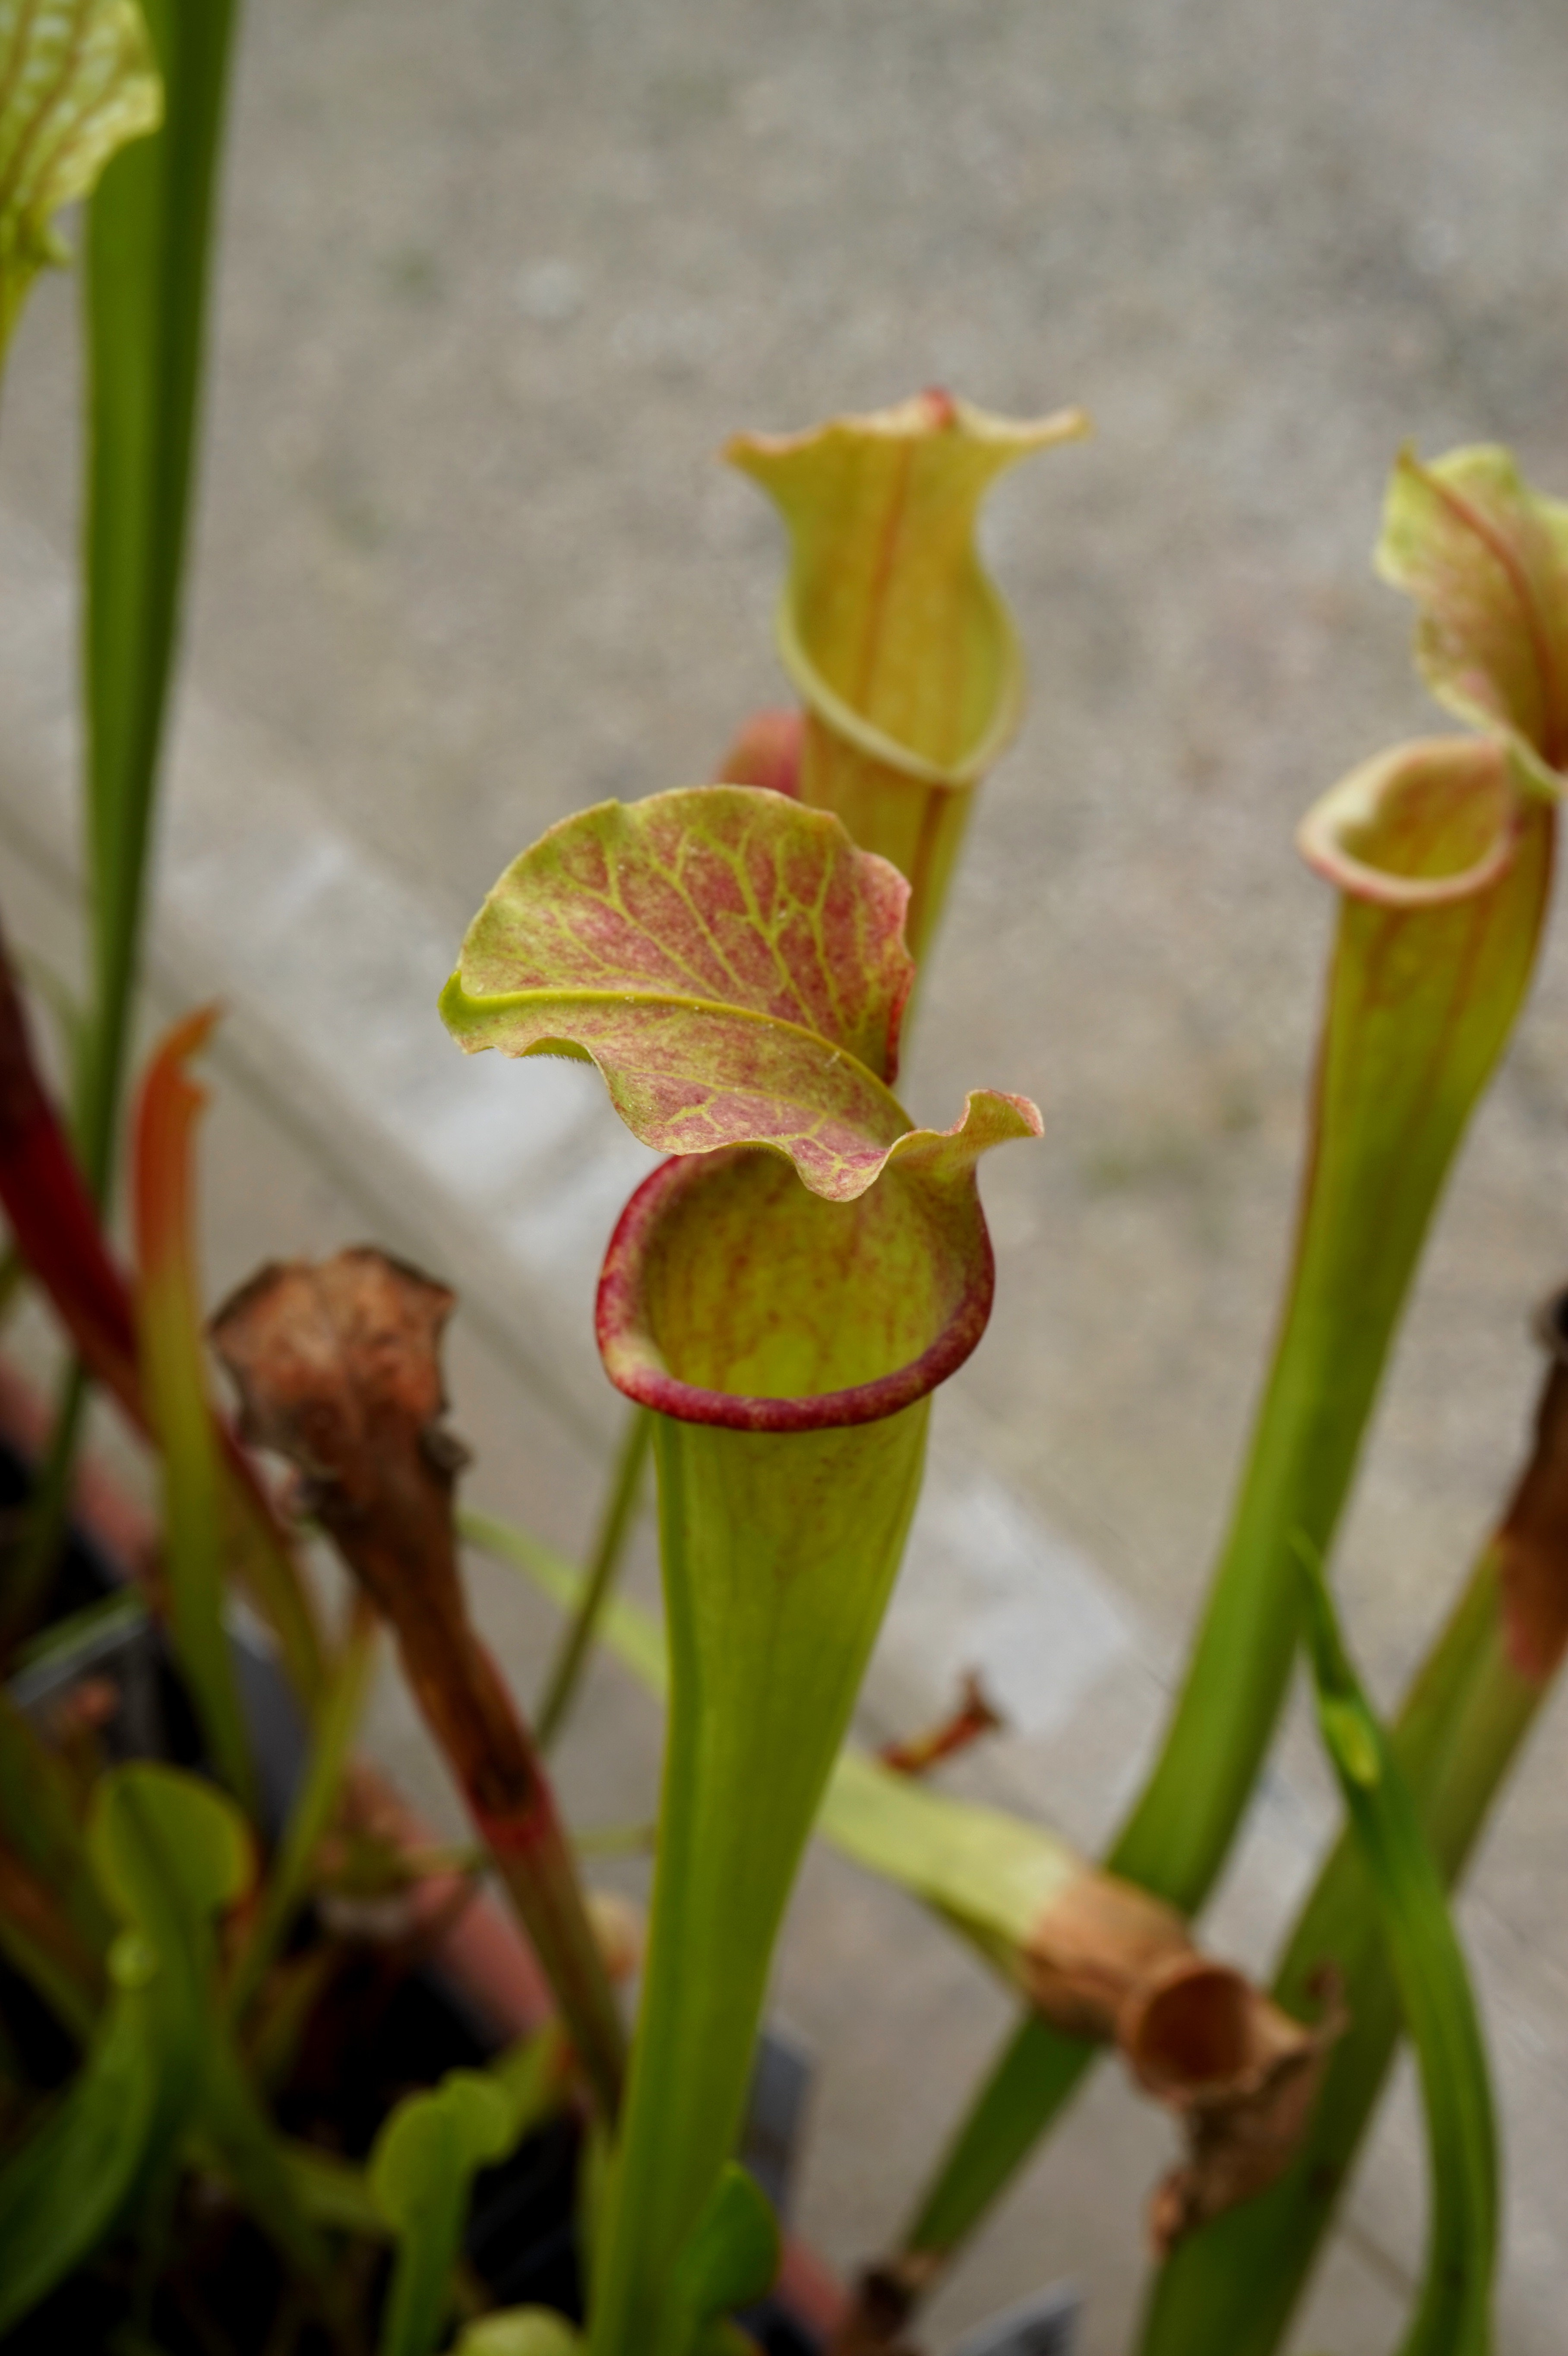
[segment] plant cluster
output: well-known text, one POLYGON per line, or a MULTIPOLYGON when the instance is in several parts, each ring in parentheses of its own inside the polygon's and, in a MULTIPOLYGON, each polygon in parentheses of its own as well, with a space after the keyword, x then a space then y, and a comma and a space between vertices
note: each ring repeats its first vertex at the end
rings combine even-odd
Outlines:
POLYGON ((708 782, 570 816, 511 863, 470 926, 440 1012, 462 1049, 590 1061, 632 1133, 664 1155, 609 1239, 594 1312, 605 1373, 631 1404, 587 1569, 455 1499, 466 1457, 444 1421, 445 1287, 369 1247, 263 1269, 208 1319, 193 1242, 198 1057, 214 1017, 189 1016, 156 1047, 129 1108, 130 1264, 109 1226, 164 715, 177 627, 230 8, 221 0, 0 0, 0 335, 9 336, 65 201, 83 197, 89 411, 83 698, 91 982, 63 1108, 42 1075, 17 980, 0 958, 0 1188, 19 1283, 51 1304, 73 1355, 0 1587, 0 2332, 133 2351, 379 2349, 384 2356, 717 2356, 751 2347, 783 2253, 774 2211, 736 2156, 775 1942, 812 1832, 917 1898, 1017 1993, 1019 2018, 901 2236, 821 2323, 832 2356, 913 2348, 921 2303, 1106 2047, 1182 2126, 1184 2158, 1156 2192, 1141 2356, 1270 2356, 1288 2325, 1403 2035, 1419 2062, 1431 2150, 1430 2255, 1403 2356, 1487 2350, 1499 2197, 1488 2064, 1447 1900, 1568 1644, 1568 1316, 1552 1307, 1536 1441, 1493 1535, 1387 1729, 1360 1688, 1325 1575, 1381 1376, 1446 1174, 1524 1000, 1543 928, 1568 738, 1568 517, 1490 446, 1395 466, 1377 562, 1416 605, 1422 673, 1468 731, 1397 746, 1359 767, 1308 814, 1300 846, 1339 899, 1290 1278, 1234 1505, 1164 1744, 1110 1854, 1090 1861, 1046 1826, 942 1793, 928 1772, 989 1723, 983 1697, 877 1758, 848 1740, 855 1703, 918 1500, 933 1396, 981 1341, 997 1279, 976 1181, 983 1154, 1040 1131, 1026 1098, 976 1087, 950 1129, 919 1128, 895 1095, 901 1039, 980 783, 1018 724, 1024 668, 1008 611, 976 552, 978 508, 1001 471, 1086 429, 1079 412, 1015 423, 937 392, 792 436, 739 436, 726 454, 776 503, 790 541, 777 643, 798 704, 750 721, 708 782), (516 2044, 349 2106, 341 2062, 368 1948, 383 1998, 486 1878, 505 1898, 541 1976, 541 2018, 516 2044), (616 1986, 627 1965, 554 1800, 547 1755, 598 1643, 664 1701, 668 1728, 635 2026, 616 1986), (1192 1937, 1267 1756, 1299 1649, 1307 1658, 1346 1821, 1263 1989, 1192 1937), (476 2182, 565 2118, 581 2267, 560 2297, 507 2304, 464 2242, 476 2182), (61 1569, 84 1397, 109 1398, 157 1463, 162 1516, 139 1579, 83 1601, 61 1569), (353 1744, 382 1631, 467 1809, 473 1849, 436 1858, 353 1744), (563 1607, 565 1634, 528 1715, 468 1616, 461 1543, 516 1565, 563 1607), (137 1632, 151 1642, 185 1733, 146 1753, 101 1680, 49 1675, 137 1632), (261 1623, 304 1732, 280 1799, 234 1632, 237 1597, 261 1623), (657 1471, 663 1623, 614 1591, 649 1453, 657 1471), (349 1577, 336 1626, 303 1564, 307 1538, 329 1540, 349 1577), (208 1348, 232 1379, 239 1416, 219 1406, 208 1348))

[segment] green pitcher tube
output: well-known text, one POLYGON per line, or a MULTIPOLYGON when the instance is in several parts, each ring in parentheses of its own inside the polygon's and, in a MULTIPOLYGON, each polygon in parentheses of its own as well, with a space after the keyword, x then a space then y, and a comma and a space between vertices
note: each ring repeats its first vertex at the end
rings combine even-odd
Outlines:
POLYGON ((1534 967, 1552 871, 1556 813, 1546 800, 1523 790, 1509 749, 1491 739, 1419 739, 1364 764, 1319 801, 1299 833, 1304 856, 1341 892, 1341 911, 1319 1052, 1310 1149, 1287 1303, 1232 1520, 1157 1772, 1112 1852, 1110 1863, 1189 1912, 1202 1902, 1225 1858, 1278 1716, 1295 1650, 1298 1612, 1290 1546, 1297 1531, 1327 1557, 1427 1228, 1472 1113, 1509 1037, 1534 967))
MULTIPOLYGON (((1531 978, 1550 900, 1568 723, 1568 506, 1533 491, 1505 448, 1480 444, 1424 465, 1407 450, 1394 468, 1376 569, 1416 602, 1416 662, 1439 702, 1485 734, 1407 744, 1362 766, 1319 802, 1298 838, 1307 860, 1342 892, 1341 913, 1319 1054, 1307 1173, 1286 1308, 1241 1488, 1177 1709, 1154 1772, 1108 1862, 1192 1910, 1222 1865, 1284 1696, 1296 1638, 1286 1547, 1298 1531, 1327 1558, 1423 1238, 1474 1106, 1506 1044, 1531 978)), ((1014 2172, 1082 2074, 1083 2056, 1032 2019, 1019 2029, 951 2147, 900 2262, 923 2294, 1014 2172)))
POLYGON ((612 1243, 601 1283, 597 1328, 607 1371, 627 1395, 656 1409, 663 1566, 672 1677, 659 1850, 643 2000, 621 2140, 613 2162, 590 2318, 592 2356, 678 2356, 689 2327, 668 2293, 673 2270, 737 2141, 774 1939, 891 1588, 921 1482, 931 1390, 970 1353, 988 1316, 994 1272, 972 1169, 946 1188, 903 1183, 895 1170, 857 1202, 835 1205, 808 1193, 782 1157, 744 1148, 665 1163, 633 1198, 612 1243))

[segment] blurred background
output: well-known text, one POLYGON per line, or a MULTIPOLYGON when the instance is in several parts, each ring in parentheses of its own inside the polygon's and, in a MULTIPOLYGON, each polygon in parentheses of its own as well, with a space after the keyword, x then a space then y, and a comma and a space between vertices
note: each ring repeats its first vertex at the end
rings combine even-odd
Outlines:
MULTIPOLYGON (((750 706, 786 699, 769 636, 782 549, 771 509, 715 453, 734 428, 787 429, 939 383, 1005 412, 1087 404, 1096 438, 1035 459, 995 497, 987 545, 1030 656, 1031 716, 984 796, 927 983, 905 1098, 943 1125, 980 1083, 1037 1097, 1047 1140, 987 1165, 1001 1289, 987 1342, 947 1393, 910 1568, 868 1693, 865 1731, 907 1730, 980 1665, 1012 1727, 954 1780, 1099 1839, 1115 1822, 1152 1744, 1221 1524, 1282 1280, 1330 906, 1291 848, 1297 818, 1346 768, 1401 735, 1444 727, 1409 667, 1409 613, 1368 568, 1394 450, 1504 438, 1542 487, 1568 493, 1568 37, 1552 0, 252 0, 239 55, 195 583, 165 826, 148 1023, 200 996, 227 1003, 209 1133, 207 1258, 215 1290, 275 1257, 374 1236, 458 1286, 454 1419, 478 1451, 469 1496, 580 1546, 616 1416, 589 1333, 598 1255, 644 1157, 580 1067, 460 1059, 432 1012, 466 920, 505 862, 574 807, 703 777, 750 706)), ((1568 1270, 1568 946, 1560 937, 1441 1217, 1341 1551, 1349 1628, 1381 1696, 1395 1695, 1512 1477, 1537 1372, 1528 1312, 1568 1270)), ((940 1931, 834 1859, 815 1857, 791 1925, 776 2003, 819 2062, 796 2222, 845 2264, 892 2233, 1009 2008, 940 1931)), ((0 896, 24 946, 69 980, 72 957, 76 289, 64 275, 39 288, 16 345, 0 427, 0 896)), ((1559 2349, 1568 2249, 1568 1740, 1561 1710, 1540 1732, 1464 1904, 1509 2126, 1510 2219, 1500 2342, 1515 2356, 1559 2349)), ((932 2338, 1063 2275, 1088 2295, 1087 2356, 1122 2348, 1136 2302, 1142 2198, 1171 2155, 1171 2131, 1105 2072, 943 2293, 932 2338)), ((1407 2084, 1381 2132, 1298 2343, 1367 2356, 1392 2344, 1421 2243, 1421 2149, 1407 2084)), ((1336 1814, 1299 1710, 1211 1919, 1214 1940, 1261 1969, 1336 1814)), ((597 1671, 565 1758, 568 1801, 583 1822, 645 1806, 658 1752, 653 1715, 609 1667, 597 1671)), ((499 1574, 479 1575, 483 1611, 527 1692, 550 1620, 499 1574)), ((377 1740, 433 1809, 436 1777, 390 1697, 377 1740)))

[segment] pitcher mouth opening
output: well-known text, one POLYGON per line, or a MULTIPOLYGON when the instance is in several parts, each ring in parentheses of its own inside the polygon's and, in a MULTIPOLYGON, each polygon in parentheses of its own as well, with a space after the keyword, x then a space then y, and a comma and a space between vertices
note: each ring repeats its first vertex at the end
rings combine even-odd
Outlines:
POLYGON ((1505 876, 1519 852, 1526 815, 1506 746, 1488 739, 1436 738, 1413 741, 1364 762, 1319 799, 1297 830, 1297 847, 1308 865, 1350 896, 1392 908, 1434 909, 1473 898, 1505 876))
POLYGON ((594 1321, 602 1358, 612 1382, 634 1401, 677 1419, 738 1430, 779 1433, 816 1431, 880 1421, 923 1399, 964 1364, 986 1331, 994 1297, 995 1260, 973 1183, 933 1206, 903 1194, 891 1173, 855 1204, 827 1204, 805 1190, 781 1156, 750 1146, 667 1160, 639 1186, 624 1211, 605 1254, 594 1321), (891 1361, 848 1383, 794 1382, 773 1390, 726 1385, 717 1362, 727 1354, 737 1368, 785 1357, 798 1375, 854 1356, 844 1339, 880 1327, 858 1355, 891 1361), (817 1272, 801 1231, 827 1237, 838 1265, 817 1272), (887 1284, 877 1288, 862 1281, 880 1241, 891 1245, 887 1284), (703 1197, 731 1218, 728 1237, 694 1215, 703 1197), (693 1321, 697 1297, 726 1301, 729 1319, 693 1321), (725 1325, 717 1345, 707 1338, 716 1322, 725 1325))

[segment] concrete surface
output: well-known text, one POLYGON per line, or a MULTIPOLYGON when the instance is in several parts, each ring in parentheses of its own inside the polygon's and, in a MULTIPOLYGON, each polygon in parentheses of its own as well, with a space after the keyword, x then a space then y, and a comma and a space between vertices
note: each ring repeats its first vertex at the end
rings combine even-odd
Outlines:
MULTIPOLYGON (((711 454, 734 426, 787 427, 939 380, 1001 410, 1088 403, 1099 438, 1037 461, 997 498, 989 543, 1034 666, 1032 718, 986 797, 925 994, 908 1093, 917 1116, 947 1121, 974 1083, 1032 1092, 1049 1135, 987 1172, 1002 1291, 987 1345, 944 1398, 931 1492, 867 1702, 869 1728, 919 1719, 972 1659, 1003 1680, 1016 1730, 963 1778, 1094 1837, 1112 1824, 1153 1738, 1225 1500, 1279 1284, 1328 909, 1289 849, 1295 819, 1348 766, 1401 734, 1440 724, 1409 674, 1406 613, 1367 573, 1383 476, 1397 444, 1505 437, 1546 487, 1568 487, 1568 260, 1561 147, 1568 51, 1548 0, 1352 0, 873 5, 482 0, 275 0, 251 12, 240 60, 197 593, 162 865, 161 1002, 220 992, 229 1002, 208 1207, 215 1285, 261 1257, 374 1232, 452 1277, 465 1298, 454 1371, 457 1419, 481 1448, 473 1494, 577 1542, 613 1413, 587 1336, 592 1278, 610 1220, 643 1162, 581 1071, 459 1061, 430 1009, 465 920, 505 860, 569 809, 701 776, 741 712, 781 691, 767 637, 779 551, 769 512, 711 454)), ((1351 1628, 1380 1693, 1395 1693, 1509 1475, 1535 1372, 1525 1314, 1563 1269, 1568 971, 1560 939, 1443 1214, 1341 1552, 1351 1628)), ((781 1965, 780 2001, 823 2063, 800 2222, 845 2261, 892 2229, 1006 2009, 943 1934, 831 1858, 815 1858, 781 1965)), ((43 288, 16 346, 0 431, 0 905, 32 948, 68 967, 74 832, 69 699, 73 291, 43 288)), ((1465 1904, 1509 2123, 1510 2213, 1500 2345, 1513 2356, 1557 2350, 1568 2236, 1563 1713, 1540 1736, 1465 1904)), ((944 2294, 933 2339, 1068 2270, 1090 2293, 1089 2356, 1124 2347, 1136 2298, 1139 2201, 1168 2136, 1106 2072, 944 2294)), ((1421 2151, 1407 2089, 1383 2127, 1297 2345, 1365 2356, 1391 2346, 1421 2237, 1421 2151)), ((1333 1815, 1321 1772, 1296 1723, 1213 1914, 1215 1936, 1259 1965, 1333 1815)), ((584 1823, 645 1805, 657 1730, 607 1668, 570 1747, 568 1795, 584 1823)), ((549 1624, 507 1581, 486 1576, 482 1600, 525 1687, 549 1624)), ((389 1698, 381 1738, 413 1776, 426 1773, 389 1698)))

